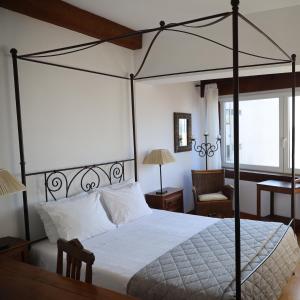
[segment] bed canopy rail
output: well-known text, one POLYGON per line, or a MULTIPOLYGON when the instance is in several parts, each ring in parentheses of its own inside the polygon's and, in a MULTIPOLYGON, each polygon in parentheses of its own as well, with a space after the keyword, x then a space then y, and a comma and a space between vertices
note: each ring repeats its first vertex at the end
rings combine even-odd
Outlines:
MULTIPOLYGON (((284 64, 292 64, 292 76, 291 80, 292 94, 292 127, 291 134, 292 138, 291 149, 292 157, 291 161, 292 165, 292 176, 291 185, 292 189, 291 200, 292 213, 291 217, 293 222, 294 215, 295 187, 295 94, 296 82, 295 78, 296 66, 296 55, 289 55, 269 36, 239 12, 239 0, 231 0, 232 11, 194 19, 181 22, 165 24, 162 20, 159 27, 141 30, 126 34, 117 36, 110 38, 53 49, 18 55, 16 49, 11 50, 12 57, 15 88, 15 95, 17 115, 21 171, 23 184, 26 184, 26 177, 33 174, 26 174, 25 166, 24 153, 19 85, 18 70, 17 59, 36 63, 90 73, 97 75, 106 76, 130 81, 132 128, 134 155, 134 164, 135 178, 137 181, 137 162, 136 139, 135 114, 134 82, 142 79, 159 78, 170 76, 207 72, 229 70, 233 70, 234 136, 234 161, 235 207, 235 255, 236 299, 241 299, 241 259, 240 220, 240 205, 239 184, 240 178, 239 174, 240 170, 239 163, 239 69, 264 66, 270 66, 284 64), (183 34, 210 42, 226 49, 232 52, 232 66, 216 68, 194 70, 144 76, 138 76, 145 65, 148 56, 154 44, 158 40, 160 35, 163 31, 183 34), (96 71, 44 61, 43 58, 60 56, 89 49, 105 43, 138 35, 148 34, 146 33, 155 33, 155 34, 146 51, 141 63, 136 72, 125 76, 96 71), (239 18, 246 22, 272 44, 285 58, 274 58, 240 50, 239 47, 239 18), (232 47, 201 35, 185 30, 189 28, 197 29, 215 25, 230 17, 232 18, 232 47), (269 60, 271 62, 243 65, 239 65, 239 55, 246 55, 257 58, 269 60), (210 22, 203 24, 196 24, 205 21, 210 22), (184 27, 185 29, 175 29, 179 27, 184 27)), ((25 222, 26 238, 30 240, 27 197, 26 190, 23 194, 24 216, 25 222)))
MULTIPOLYGON (((19 55, 18 58, 23 57, 35 56, 38 55, 45 54, 72 49, 86 47, 86 46, 99 45, 103 43, 110 42, 115 40, 122 39, 138 35, 142 35, 148 33, 155 32, 161 30, 162 25, 161 27, 157 27, 148 29, 140 30, 127 34, 117 36, 105 39, 98 40, 96 41, 78 44, 70 46, 64 47, 48 50, 31 53, 27 54, 19 55)), ((224 13, 216 14, 204 17, 194 19, 176 23, 172 23, 164 26, 165 29, 189 24, 217 18, 222 17, 226 15, 231 14, 231 12, 226 12, 224 13)))
POLYGON ((252 22, 247 18, 240 13, 238 13, 238 16, 242 19, 258 32, 273 44, 288 60, 292 61, 292 56, 291 56, 281 47, 268 35, 252 22))
POLYGON ((64 65, 55 63, 47 62, 29 58, 20 58, 18 59, 22 60, 35 63, 42 64, 67 69, 79 71, 93 74, 116 78, 121 79, 130 80, 130 79, 124 76, 117 75, 91 70, 64 65))
MULTIPOLYGON (((198 34, 184 30, 174 29, 174 28, 182 26, 190 28, 200 28, 210 26, 218 23, 226 19, 233 14, 231 11, 219 14, 177 23, 166 24, 162 20, 159 27, 152 28, 138 31, 128 34, 86 43, 37 52, 22 55, 18 55, 17 58, 23 60, 47 65, 80 71, 111 77, 130 80, 130 77, 107 73, 94 70, 89 70, 82 68, 60 64, 39 60, 39 58, 55 57, 70 54, 76 52, 83 51, 102 44, 108 42, 115 40, 137 35, 142 35, 148 33, 156 32, 148 47, 146 52, 138 69, 133 76, 134 80, 138 80, 156 78, 177 75, 183 75, 193 73, 207 72, 221 70, 229 70, 234 67, 227 67, 177 72, 165 74, 160 74, 138 77, 138 76, 142 69, 155 42, 163 31, 170 32, 175 32, 202 39, 222 47, 232 52, 234 48, 220 42, 198 34), (210 19, 214 19, 218 19, 205 25, 187 25, 210 19), (71 50, 64 52, 60 51, 71 50)), ((253 57, 273 61, 269 63, 251 64, 238 67, 241 68, 247 68, 280 64, 291 63, 292 59, 280 46, 254 24, 242 15, 243 14, 238 13, 238 17, 244 20, 252 27, 270 41, 286 58, 277 58, 260 55, 246 51, 238 50, 239 53, 245 55, 253 57)))
MULTIPOLYGON (((233 68, 231 65, 230 67, 214 68, 208 69, 204 69, 189 71, 178 72, 162 74, 146 76, 135 78, 136 81, 141 80, 147 79, 160 78, 173 76, 180 75, 185 75, 192 74, 209 72, 220 71, 233 70, 233 68)), ((286 61, 288 62, 277 62, 267 63, 255 64, 243 65, 239 66, 239 69, 245 69, 253 67, 261 67, 266 66, 279 65, 290 64, 290 61, 286 61)))

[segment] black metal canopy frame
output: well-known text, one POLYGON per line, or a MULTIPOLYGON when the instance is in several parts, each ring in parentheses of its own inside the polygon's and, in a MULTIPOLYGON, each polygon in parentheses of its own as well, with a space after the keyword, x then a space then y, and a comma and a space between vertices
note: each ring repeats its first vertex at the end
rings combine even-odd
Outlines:
MULTIPOLYGON (((22 128, 22 122, 20 98, 18 70, 18 60, 27 61, 57 67, 101 75, 124 80, 130 81, 131 101, 132 125, 133 139, 135 180, 137 180, 137 162, 136 143, 134 81, 153 78, 160 78, 168 76, 189 74, 223 70, 233 70, 233 92, 234 114, 234 172, 235 198, 234 202, 235 206, 235 243, 236 287, 236 299, 241 299, 241 254, 240 225, 240 207, 239 182, 240 178, 239 155, 239 69, 261 66, 266 66, 282 64, 292 64, 291 86, 292 90, 292 129, 291 133, 292 141, 292 180, 291 184, 292 190, 291 198, 292 214, 291 218, 294 219, 295 183, 295 93, 296 81, 295 74, 296 54, 289 55, 265 33, 243 15, 239 13, 239 0, 231 0, 232 11, 176 23, 165 24, 162 20, 159 27, 142 30, 131 33, 95 41, 86 43, 26 54, 18 55, 16 49, 11 49, 13 68, 17 119, 22 182, 26 185, 26 176, 33 175, 25 172, 25 167, 24 150, 22 128), (146 76, 139 76, 140 73, 156 40, 163 31, 180 33, 201 39, 220 46, 228 50, 232 51, 233 65, 227 67, 195 70, 146 76), (41 60, 41 58, 60 56, 84 50, 109 42, 120 39, 146 34, 147 33, 155 33, 155 34, 136 73, 129 76, 123 76, 54 63, 41 60), (246 22, 280 51, 284 58, 274 58, 263 56, 253 53, 239 50, 239 18, 246 22), (198 34, 182 29, 182 27, 195 29, 210 26, 229 18, 230 16, 232 20, 232 47, 198 34), (239 54, 268 60, 271 62, 245 65, 239 65, 239 54), (206 24, 200 23, 204 21, 209 21, 206 24)), ((23 198, 26 239, 30 240, 27 194, 24 190, 23 198)))

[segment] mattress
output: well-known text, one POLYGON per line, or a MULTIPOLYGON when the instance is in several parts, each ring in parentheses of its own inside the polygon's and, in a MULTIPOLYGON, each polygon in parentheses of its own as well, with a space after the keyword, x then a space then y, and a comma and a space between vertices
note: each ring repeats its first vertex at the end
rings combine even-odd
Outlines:
MULTIPOLYGON (((202 232, 206 232, 210 226, 211 227, 218 223, 220 219, 171 212, 160 210, 153 210, 153 213, 125 225, 120 226, 116 229, 94 237, 83 242, 84 247, 94 253, 96 259, 93 268, 93 282, 95 285, 114 290, 121 293, 126 294, 131 279, 144 268, 175 248, 189 240, 194 236, 202 232)), ((272 277, 274 269, 276 274, 282 275, 281 271, 277 268, 284 269, 288 265, 287 261, 291 259, 295 260, 296 255, 288 255, 286 249, 289 247, 297 250, 299 256, 299 248, 291 228, 284 237, 275 251, 268 260, 267 264, 262 265, 261 270, 254 272, 253 276, 242 285, 247 291, 247 299, 253 299, 252 294, 256 289, 257 283, 261 284, 266 279, 272 277), (291 256, 285 261, 281 261, 286 255, 291 256), (263 277, 265 273, 267 278, 263 277)), ((56 272, 56 263, 57 249, 55 244, 51 244, 47 239, 33 245, 31 251, 31 262, 49 271, 56 272)), ((234 237, 231 242, 234 249, 234 237)), ((230 266, 234 268, 234 264, 231 261, 230 266)), ((271 287, 265 283, 266 289, 271 287)), ((292 270, 287 270, 286 275, 289 271, 291 275, 292 270)), ((232 252, 232 261, 234 256, 233 250, 232 252)), ((284 283, 286 278, 280 280, 284 283)), ((218 238, 222 239, 221 234, 218 238)), ((215 249, 211 249, 212 253, 215 249)), ((230 290, 234 291, 234 287, 230 290)))
MULTIPOLYGON (((157 258, 204 229, 218 221, 218 219, 171 212, 160 210, 153 210, 153 213, 130 223, 123 225, 112 231, 99 235, 87 240, 82 243, 84 247, 94 253, 96 259, 93 266, 93 283, 99 286, 114 290, 121 293, 126 294, 128 282, 137 272, 157 258)), ((56 272, 56 263, 57 249, 55 244, 51 244, 48 240, 44 240, 33 245, 31 249, 31 262, 49 271, 56 272)))

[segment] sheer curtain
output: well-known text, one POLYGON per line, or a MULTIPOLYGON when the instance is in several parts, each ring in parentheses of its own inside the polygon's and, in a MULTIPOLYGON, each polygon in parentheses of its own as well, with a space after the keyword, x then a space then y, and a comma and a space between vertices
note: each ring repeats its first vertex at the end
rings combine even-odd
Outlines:
MULTIPOLYGON (((216 145, 216 141, 220 134, 219 111, 219 100, 217 84, 206 84, 205 87, 204 97, 205 105, 205 122, 204 133, 208 133, 208 141, 214 145, 216 145)), ((215 152, 213 157, 208 157, 208 169, 220 169, 222 165, 221 162, 221 155, 220 142, 219 145, 219 150, 215 152)))

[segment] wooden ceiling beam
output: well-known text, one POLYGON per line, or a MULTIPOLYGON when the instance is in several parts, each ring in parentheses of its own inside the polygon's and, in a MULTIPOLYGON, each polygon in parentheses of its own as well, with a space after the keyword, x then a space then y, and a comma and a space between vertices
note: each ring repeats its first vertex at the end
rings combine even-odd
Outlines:
MULTIPOLYGON (((0 0, 0 6, 7 9, 56 25, 62 27, 99 39, 108 38, 115 36, 135 32, 131 29, 109 20, 76 7, 60 0, 0 0)), ((131 37, 113 41, 114 44, 134 50, 142 48, 142 36, 131 37)))

